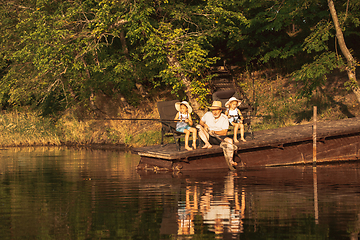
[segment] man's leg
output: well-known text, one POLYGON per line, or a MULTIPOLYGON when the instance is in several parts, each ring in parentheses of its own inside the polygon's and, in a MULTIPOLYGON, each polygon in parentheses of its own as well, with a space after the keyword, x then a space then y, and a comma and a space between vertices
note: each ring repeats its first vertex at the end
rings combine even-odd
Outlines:
POLYGON ((212 147, 210 143, 209 142, 209 135, 207 131, 200 125, 195 126, 199 129, 199 130, 198 134, 200 138, 204 143, 205 145, 201 148, 210 148, 212 147))

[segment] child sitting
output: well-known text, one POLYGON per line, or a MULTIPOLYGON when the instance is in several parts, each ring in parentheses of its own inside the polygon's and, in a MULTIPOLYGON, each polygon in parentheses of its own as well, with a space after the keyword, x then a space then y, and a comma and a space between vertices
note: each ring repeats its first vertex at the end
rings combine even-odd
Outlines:
POLYGON ((237 138, 238 129, 240 126, 240 131, 241 139, 243 142, 247 142, 246 141, 244 138, 244 128, 243 121, 244 119, 242 115, 240 110, 237 107, 241 104, 241 100, 236 99, 235 97, 231 97, 225 104, 225 105, 228 109, 226 110, 225 115, 228 116, 230 124, 234 126, 234 135, 233 139, 235 143, 239 142, 237 138))
POLYGON ((194 149, 196 149, 197 129, 189 126, 189 125, 193 125, 193 122, 191 116, 192 109, 188 102, 184 101, 180 102, 175 103, 175 107, 178 112, 177 113, 174 120, 180 120, 176 125, 176 131, 180 132, 185 133, 185 149, 189 151, 194 149), (193 134, 193 149, 188 145, 189 138, 191 131, 193 134))

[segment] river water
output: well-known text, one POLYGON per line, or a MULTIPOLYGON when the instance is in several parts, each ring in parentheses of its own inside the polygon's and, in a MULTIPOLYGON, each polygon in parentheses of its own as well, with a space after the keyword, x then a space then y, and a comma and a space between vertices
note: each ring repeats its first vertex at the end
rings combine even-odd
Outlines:
POLYGON ((127 152, 58 148, 42 148, 17 148, 1 149, 0 172, 0 239, 357 239, 360 231, 360 166, 357 162, 344 164, 293 167, 271 168, 262 168, 236 172, 225 171, 219 172, 171 173, 137 172, 136 167, 140 157, 127 152))

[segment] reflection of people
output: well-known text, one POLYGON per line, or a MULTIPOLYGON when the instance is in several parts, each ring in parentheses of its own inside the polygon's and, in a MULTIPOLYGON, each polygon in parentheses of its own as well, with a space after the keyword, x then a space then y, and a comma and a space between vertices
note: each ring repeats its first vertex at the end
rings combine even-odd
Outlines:
POLYGON ((230 124, 234 126, 234 135, 233 139, 235 143, 240 142, 237 140, 237 136, 238 130, 240 128, 241 141, 246 142, 246 140, 244 138, 244 128, 243 121, 244 119, 242 115, 240 110, 237 108, 241 103, 242 102, 234 97, 232 97, 225 103, 225 107, 227 107, 228 108, 225 113, 225 114, 229 119, 230 124))
POLYGON ((236 175, 234 172, 229 172, 228 177, 227 175, 224 187, 224 197, 229 201, 234 199, 235 207, 231 209, 229 223, 229 232, 234 233, 232 234, 237 234, 243 231, 243 221, 242 219, 246 216, 244 215, 245 209, 245 195, 244 191, 241 195, 241 202, 239 199, 239 191, 237 187, 235 187, 234 179, 236 175))
POLYGON ((186 199, 185 203, 180 201, 178 205, 179 206, 178 211, 178 235, 190 235, 194 234, 195 229, 194 228, 194 215, 198 213, 198 206, 197 201, 198 199, 196 185, 194 191, 191 186, 187 186, 186 189, 186 199))
POLYGON ((178 235, 191 235, 195 234, 195 219, 209 226, 209 231, 213 231, 217 235, 214 237, 222 239, 222 234, 226 233, 231 233, 234 238, 240 233, 243 232, 243 219, 245 216, 245 189, 242 189, 241 195, 241 199, 239 199, 240 196, 238 187, 235 183, 235 176, 238 176, 233 172, 229 172, 227 177, 221 194, 214 192, 214 187, 211 182, 200 188, 191 184, 186 186, 185 193, 185 199, 178 201, 178 212, 177 216, 178 222, 178 235))
POLYGON ((222 112, 224 109, 220 101, 214 101, 211 107, 208 108, 212 111, 206 113, 200 120, 200 125, 196 126, 199 128, 199 136, 205 144, 202 148, 211 148, 212 146, 211 144, 219 145, 223 140, 228 141, 232 143, 232 140, 226 136, 229 127, 229 123, 228 119, 222 112))
POLYGON ((196 144, 197 132, 196 128, 191 127, 188 125, 193 125, 193 122, 191 116, 192 109, 188 102, 184 101, 180 102, 176 102, 175 105, 176 110, 178 111, 175 117, 175 120, 180 120, 176 125, 176 131, 185 133, 185 149, 188 150, 192 150, 192 149, 188 144, 190 133, 193 133, 193 143, 192 145, 195 150, 196 148, 196 144))

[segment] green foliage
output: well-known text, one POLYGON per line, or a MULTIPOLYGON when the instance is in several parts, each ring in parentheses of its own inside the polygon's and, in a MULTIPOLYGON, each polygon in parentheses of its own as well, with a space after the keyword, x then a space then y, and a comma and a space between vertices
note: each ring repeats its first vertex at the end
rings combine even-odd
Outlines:
POLYGON ((324 84, 326 79, 326 75, 336 68, 340 68, 344 67, 344 63, 341 58, 337 57, 336 53, 332 52, 325 52, 319 56, 315 56, 313 63, 304 64, 300 70, 296 71, 292 75, 295 80, 301 82, 302 88, 300 94, 302 96, 310 97, 312 95, 312 91, 316 90, 316 88, 324 84))
POLYGON ((359 87, 358 81, 357 83, 355 80, 356 79, 350 79, 349 81, 345 82, 345 84, 344 85, 346 90, 349 91, 353 89, 355 89, 359 87))
MULTIPOLYGON (((206 33, 202 32, 191 32, 191 27, 187 28, 182 27, 178 28, 171 23, 164 22, 160 22, 158 27, 149 37, 143 49, 144 56, 144 60, 148 62, 147 65, 150 68, 154 68, 162 66, 162 69, 157 76, 164 83, 172 87, 172 93, 179 97, 184 88, 184 82, 178 80, 187 79, 191 79, 192 94, 196 96, 200 101, 200 104, 206 105, 204 101, 209 92, 208 90, 202 90, 198 89, 206 85, 207 78, 204 74, 205 70, 210 68, 211 65, 215 63, 218 58, 216 57, 208 57, 208 51, 202 46, 206 45, 207 41, 206 33)), ((181 17, 180 12, 174 11, 173 14, 177 21, 181 17)), ((161 85, 158 81, 155 85, 161 85)))
POLYGON ((315 26, 312 32, 309 36, 305 38, 303 49, 305 51, 310 54, 312 51, 319 52, 324 51, 328 51, 329 47, 327 43, 328 43, 329 39, 333 38, 335 36, 334 35, 331 31, 333 27, 332 23, 328 20, 322 20, 315 26))
MULTIPOLYGON (((120 93, 125 96, 130 104, 137 105, 141 99, 134 89, 137 83, 146 83, 149 88, 168 86, 176 96, 183 96, 184 87, 189 88, 200 105, 205 105, 209 92, 208 83, 211 78, 208 73, 211 66, 221 59, 228 63, 255 68, 268 67, 276 67, 289 72, 298 70, 294 75, 300 81, 305 82, 305 92, 309 93, 324 80, 323 75, 330 72, 336 67, 343 67, 342 59, 332 53, 336 51, 333 26, 326 2, 305 0, 273 1, 233 0, 177 1, 173 0, 157 1, 84 0, 80 1, 51 0, 33 1, 14 0, 0 5, 0 30, 2 34, 0 41, 0 103, 2 108, 28 105, 42 109, 44 115, 59 115, 67 109, 75 105, 89 106, 90 97, 99 92, 111 96, 120 93)), ((358 46, 355 37, 359 37, 360 14, 358 1, 351 1, 349 5, 339 2, 335 4, 346 39, 354 46, 358 46)))
POLYGON ((100 1, 59 1, 46 0, 38 2, 34 2, 25 8, 19 7, 20 2, 15 1, 1 6, 1 27, 6 35, 1 44, 2 63, 7 59, 12 63, 7 73, 0 82, 2 96, 9 96, 8 99, 3 98, 1 102, 8 101, 11 106, 29 104, 41 105, 45 102, 48 107, 57 101, 58 111, 79 102, 86 105, 89 98, 94 92, 101 91, 111 95, 119 91, 131 100, 134 93, 128 90, 134 88, 136 82, 141 82, 148 78, 156 87, 166 82, 177 94, 183 86, 178 84, 179 75, 185 75, 200 82, 206 69, 215 62, 216 57, 208 58, 208 51, 202 45, 208 45, 206 38, 209 25, 206 15, 200 16, 196 13, 205 3, 190 5, 182 3, 164 1, 156 4, 146 1, 129 2, 104 0, 100 1), (173 54, 179 61, 179 67, 170 66, 167 57, 173 54), (14 43, 8 40, 15 39, 14 43))
POLYGON ((205 78, 201 81, 202 80, 196 80, 192 81, 191 88, 192 86, 192 93, 196 96, 197 96, 196 100, 200 105, 202 107, 206 107, 208 102, 207 96, 211 94, 209 87, 207 87, 207 86, 209 82, 212 77, 212 75, 209 75, 209 76, 205 78))

